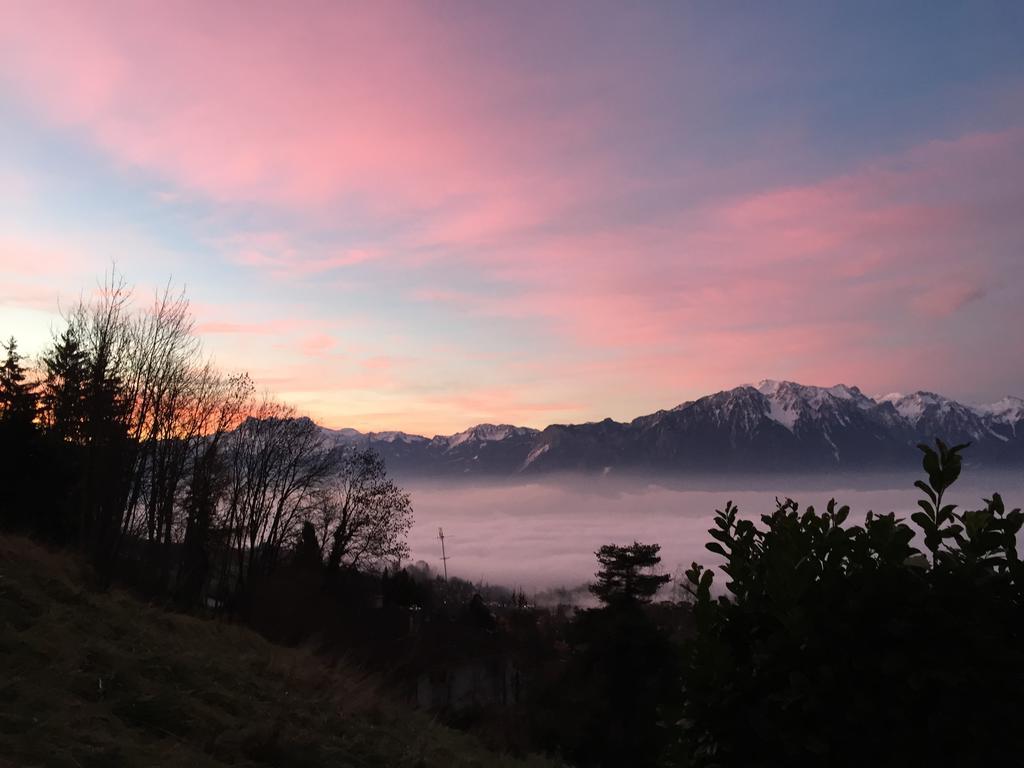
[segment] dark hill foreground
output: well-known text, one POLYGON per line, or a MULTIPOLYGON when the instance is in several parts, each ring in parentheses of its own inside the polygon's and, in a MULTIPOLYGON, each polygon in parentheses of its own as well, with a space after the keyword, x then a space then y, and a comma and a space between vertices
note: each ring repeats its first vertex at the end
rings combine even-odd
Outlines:
POLYGON ((25 539, 0 536, 0 766, 67 766, 73 768, 132 766, 360 766, 542 766, 544 761, 521 762, 489 753, 469 736, 442 727, 387 700, 370 677, 339 667, 331 668, 305 651, 275 646, 249 630, 222 622, 169 613, 142 603, 122 591, 96 592, 88 587, 89 573, 73 558, 48 552, 25 539))

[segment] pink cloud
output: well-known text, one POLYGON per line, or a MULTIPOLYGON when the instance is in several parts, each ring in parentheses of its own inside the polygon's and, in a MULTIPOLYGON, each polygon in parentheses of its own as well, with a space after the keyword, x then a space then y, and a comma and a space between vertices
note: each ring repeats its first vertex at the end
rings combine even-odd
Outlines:
MULTIPOLYGON (((703 381, 703 389, 730 386, 751 377, 747 372, 833 383, 843 381, 879 387, 913 374, 913 363, 937 359, 931 324, 963 312, 977 312, 997 273, 1020 300, 1024 268, 1011 245, 1021 237, 1019 211, 1024 205, 1019 179, 1024 176, 1024 131, 1012 130, 926 144, 839 177, 724 199, 649 225, 553 237, 537 247, 517 249, 515 262, 499 256, 486 266, 517 289, 499 299, 443 288, 423 288, 414 297, 466 314, 523 320, 540 318, 585 349, 618 351, 614 364, 669 392, 703 381)), ((1021 322, 1020 302, 1004 310, 1021 322)), ((575 358, 564 367, 580 367, 575 358)))
POLYGON ((326 334, 319 333, 305 337, 299 341, 298 347, 302 354, 312 357, 318 357, 322 356, 336 347, 337 343, 333 337, 326 334))
MULTIPOLYGON (((1020 257, 1024 136, 1019 128, 933 141, 814 182, 769 183, 744 167, 707 169, 684 153, 685 134, 661 149, 673 172, 629 175, 607 149, 643 141, 644 100, 606 103, 605 90, 642 81, 614 55, 593 58, 592 79, 509 63, 483 47, 471 21, 444 19, 418 5, 325 5, 316 18, 278 5, 245 8, 199 3, 78 6, 12 5, 0 26, 0 62, 12 86, 43 117, 85 137, 121 165, 157 176, 167 203, 190 197, 271 212, 269 228, 210 237, 230 262, 285 280, 313 284, 338 269, 395 270, 406 296, 457 316, 486 317, 515 337, 518 356, 538 355, 540 374, 572 388, 672 403, 683 389, 731 386, 754 372, 865 384, 905 370, 935 325, 988 310, 994 296, 1020 297, 1020 257), (649 206, 632 201, 647 193, 649 206)), ((308 386, 393 391, 418 398, 416 374, 363 350, 352 368, 328 368, 335 343, 311 317, 296 317, 293 325, 239 322, 212 312, 200 331, 255 344, 261 335, 288 335, 282 345, 306 356, 298 370, 308 386)), ((579 405, 560 390, 529 401, 482 379, 443 405, 506 419, 579 405)), ((672 81, 695 114, 716 83, 697 74, 672 81)), ((459 347, 435 364, 457 380, 481 350, 459 347)), ((496 352, 494 377, 521 372, 508 349, 496 352)), ((0 264, 35 270, 38 256, 7 256, 0 242, 0 264)), ((371 341, 394 359, 403 347, 381 333, 371 341)), ((1020 310, 1010 307, 999 317, 1021 321, 1020 310)))
POLYGON ((75 281, 83 275, 87 260, 81 252, 51 241, 47 238, 18 233, 18 236, 0 235, 0 274, 3 278, 0 282, 0 307, 16 307, 41 311, 54 314, 76 301, 82 290, 89 288, 75 281))
POLYGON ((380 259, 383 254, 378 248, 341 248, 319 245, 303 245, 288 233, 279 231, 262 231, 241 233, 217 240, 214 244, 228 255, 231 261, 241 265, 258 269, 277 279, 290 279, 311 277, 380 259))
POLYGON ((309 16, 270 6, 240 14, 227 6, 200 4, 176 6, 114 4, 97 8, 21 6, 8 15, 0 35, 2 58, 26 97, 53 120, 85 130, 97 144, 126 164, 152 170, 181 186, 224 201, 253 200, 309 210, 337 203, 376 213, 431 212, 430 239, 482 237, 536 220, 570 197, 565 183, 539 171, 587 130, 553 111, 520 110, 533 83, 498 67, 470 60, 472 37, 414 5, 384 8, 375 5, 323 8, 313 27, 309 16))
POLYGON ((14 238, 0 235, 0 271, 9 276, 16 275, 27 277, 49 277, 56 276, 81 267, 84 260, 82 255, 71 250, 47 244, 34 237, 22 237, 14 238))
POLYGON ((196 334, 205 335, 224 335, 245 334, 266 335, 283 333, 291 326, 287 323, 250 323, 215 321, 199 322, 195 327, 196 334))
POLYGON ((971 278, 959 278, 955 276, 943 276, 943 280, 948 281, 930 287, 913 298, 911 304, 914 310, 928 317, 942 318, 953 314, 969 303, 982 299, 986 293, 986 289, 971 278))
MULTIPOLYGON (((51 313, 55 312, 58 296, 56 291, 49 289, 22 283, 7 283, 0 290, 0 309, 11 307, 34 310, 51 313)), ((4 333, 10 334, 12 329, 5 329, 4 333)), ((21 331, 20 329, 13 329, 18 332, 13 335, 18 336, 21 331)))

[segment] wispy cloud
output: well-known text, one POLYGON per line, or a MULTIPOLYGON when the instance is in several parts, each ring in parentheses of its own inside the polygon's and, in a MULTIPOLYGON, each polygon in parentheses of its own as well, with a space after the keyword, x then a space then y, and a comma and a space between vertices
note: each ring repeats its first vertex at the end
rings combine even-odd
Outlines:
MULTIPOLYGON (((76 173, 98 172, 122 195, 101 213, 173 246, 122 265, 196 281, 203 303, 199 327, 220 355, 251 366, 337 423, 393 412, 396 426, 458 426, 471 419, 530 422, 628 415, 764 375, 857 383, 880 389, 907 389, 920 366, 930 366, 931 386, 966 395, 1024 387, 1024 368, 1003 366, 978 373, 936 362, 977 354, 980 338, 1024 320, 1023 230, 1024 118, 1018 106, 1022 73, 996 53, 1016 49, 1013 35, 994 26, 986 42, 987 73, 934 103, 918 101, 920 82, 878 89, 914 50, 886 51, 892 62, 839 52, 811 72, 807 65, 825 38, 854 46, 861 37, 814 12, 783 26, 692 9, 533 7, 527 14, 500 7, 428 11, 415 4, 260 6, 243 13, 221 4, 61 6, 2 4, 0 63, 6 71, 0 103, 45 127, 64 153, 88 153, 76 173), (858 93, 890 94, 893 101, 854 103, 858 93), (140 188, 153 207, 134 207, 140 188)), ((40 239, 11 245, 0 235, 0 264, 11 278, 3 302, 45 302, 46 283, 67 280, 67 255, 40 239)), ((0 158, 0 186, 9 177, 47 204, 24 168, 0 158)), ((93 243, 72 271, 103 272, 110 255, 93 243)))

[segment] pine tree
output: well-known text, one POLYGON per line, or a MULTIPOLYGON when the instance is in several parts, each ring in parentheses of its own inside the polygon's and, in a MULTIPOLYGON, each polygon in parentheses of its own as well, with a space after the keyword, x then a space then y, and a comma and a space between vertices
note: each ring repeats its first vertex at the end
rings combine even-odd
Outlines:
POLYGON ((0 367, 0 486, 5 490, 0 496, 0 525, 22 530, 30 528, 34 523, 30 501, 31 492, 37 483, 40 465, 35 428, 36 408, 36 397, 22 364, 14 337, 6 344, 0 344, 6 351, 6 357, 0 367))
POLYGON ((591 592, 607 605, 620 602, 631 603, 648 603, 663 585, 672 578, 666 574, 659 575, 649 572, 661 562, 659 554, 660 546, 656 544, 643 544, 636 542, 628 546, 604 545, 596 553, 600 566, 596 583, 590 587, 591 592))
POLYGON ((596 554, 601 567, 591 591, 601 600, 603 606, 578 612, 566 635, 572 649, 561 684, 565 694, 555 718, 561 732, 558 737, 568 759, 575 765, 645 768, 676 764, 669 753, 676 736, 665 725, 677 721, 682 690, 679 674, 679 649, 673 645, 669 632, 658 623, 657 614, 648 604, 670 576, 651 573, 660 562, 658 545, 635 542, 627 546, 605 545, 596 554))
POLYGON ((85 400, 88 375, 88 361, 74 326, 69 326, 54 344, 52 350, 43 358, 46 374, 42 387, 41 397, 44 420, 49 430, 60 440, 77 443, 83 441, 85 424, 85 400))
POLYGON ((7 343, 2 345, 6 351, 6 357, 0 369, 0 422, 11 429, 32 431, 37 411, 37 399, 32 386, 28 381, 25 370, 21 363, 22 357, 18 352, 16 339, 12 336, 7 343))

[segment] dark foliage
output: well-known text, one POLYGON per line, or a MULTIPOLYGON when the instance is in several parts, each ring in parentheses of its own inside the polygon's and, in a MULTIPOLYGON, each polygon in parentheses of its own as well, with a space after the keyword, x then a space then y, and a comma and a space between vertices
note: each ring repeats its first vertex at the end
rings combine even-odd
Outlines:
POLYGON ((292 563, 296 568, 318 572, 322 566, 322 553, 320 544, 317 538, 315 529, 312 523, 308 520, 303 523, 299 539, 295 547, 292 557, 292 563))
POLYGON ((606 605, 622 603, 647 603, 655 596, 660 588, 672 578, 668 575, 648 572, 660 563, 660 545, 635 543, 628 546, 604 545, 595 553, 601 569, 596 573, 597 582, 590 587, 592 593, 606 605))
POLYGON ((37 400, 18 351, 15 339, 11 338, 6 344, 0 344, 7 352, 0 366, 0 524, 15 530, 26 530, 32 525, 29 513, 35 482, 38 477, 41 447, 34 425, 37 406, 37 400))
POLYGON ((537 723, 538 737, 549 749, 562 753, 572 764, 582 766, 653 766, 663 763, 675 738, 675 724, 680 708, 679 651, 667 629, 660 624, 649 602, 668 577, 650 572, 659 565, 658 546, 635 543, 627 546, 604 545, 596 554, 601 567, 592 590, 602 601, 602 607, 579 612, 566 633, 570 654, 555 687, 538 703, 544 721, 537 723))
POLYGON ((732 502, 717 514, 708 549, 725 557, 728 596, 712 597, 712 573, 695 564, 687 575, 695 600, 697 635, 688 645, 685 657, 686 726, 698 766, 850 765, 986 765, 1022 752, 1024 737, 1012 721, 1024 679, 1024 577, 1015 540, 1024 519, 1019 510, 1008 511, 997 493, 978 510, 959 512, 942 497, 960 473, 962 446, 947 447, 939 441, 935 449, 922 445, 927 481, 915 484, 926 495, 912 519, 921 532, 928 557, 915 548, 915 530, 893 514, 867 516, 863 525, 846 525, 849 509, 831 502, 822 514, 788 499, 761 519, 763 527, 740 517, 732 502))
POLYGON ((27 432, 32 430, 37 408, 37 399, 31 384, 27 379, 26 371, 17 348, 17 341, 12 336, 7 343, 1 345, 7 354, 0 368, 0 421, 6 429, 21 430, 27 432))

